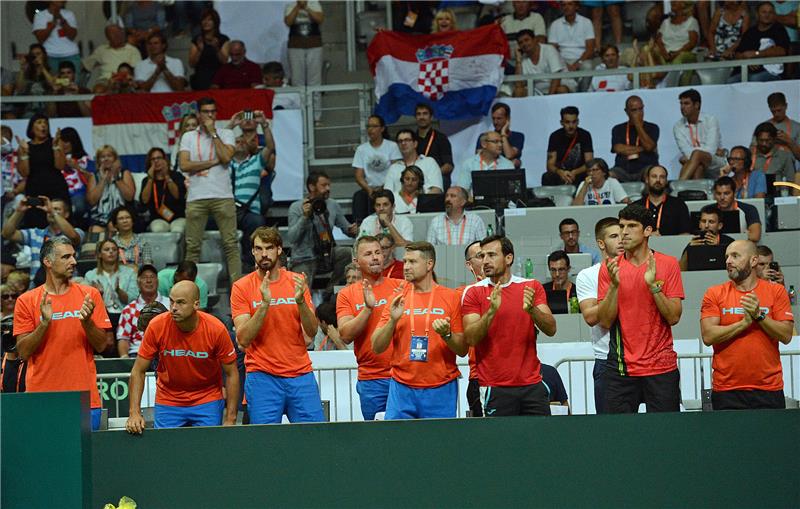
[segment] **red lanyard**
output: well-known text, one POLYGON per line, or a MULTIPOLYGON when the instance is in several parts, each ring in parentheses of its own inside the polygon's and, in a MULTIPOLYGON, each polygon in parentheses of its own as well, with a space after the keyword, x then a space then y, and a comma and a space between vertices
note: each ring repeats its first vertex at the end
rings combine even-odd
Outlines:
MULTIPOLYGON (((630 123, 627 123, 626 128, 626 145, 630 145, 630 123)), ((640 140, 638 136, 637 137, 635 146, 639 146, 640 144, 640 140)))
POLYGON ((210 161, 213 159, 215 152, 215 147, 213 139, 211 140, 211 144, 209 148, 209 152, 208 159, 203 159, 200 148, 200 144, 201 136, 200 130, 198 127, 197 134, 197 153, 198 161, 210 161))
POLYGON ((743 179, 742 185, 740 188, 741 193, 741 198, 747 198, 748 196, 748 191, 749 175, 743 179))
MULTIPOLYGON (((664 205, 667 199, 667 198, 666 194, 662 202, 659 206, 655 230, 659 230, 660 228, 660 224, 664 205)), ((646 207, 649 210, 650 205, 649 196, 646 199, 646 207)))
POLYGON ((567 149, 566 150, 559 164, 563 165, 566 159, 569 155, 572 149, 576 143, 578 137, 577 133, 576 133, 567 149))
POLYGON ((592 185, 591 190, 595 198, 595 200, 598 205, 602 204, 599 193, 596 190, 592 185))
MULTIPOLYGON (((153 180, 153 197, 155 209, 157 212, 159 209, 159 201, 157 189, 157 181, 153 180)), ((166 184, 165 186, 165 192, 166 190, 166 184)))
MULTIPOLYGON (((127 261, 125 253, 125 249, 123 247, 119 247, 119 253, 122 265, 127 265, 127 261)), ((139 248, 138 244, 134 246, 134 257, 133 262, 138 265, 139 252, 139 248)))
POLYGON ((431 130, 430 137, 425 149, 424 154, 427 158, 430 149, 435 137, 435 131, 431 130))
MULTIPOLYGON (((432 284, 425 316, 425 335, 427 338, 430 328, 430 320, 435 290, 437 286, 436 284, 432 284)), ((413 337, 415 334, 415 316, 414 299, 415 291, 412 287, 409 298, 410 313, 409 314, 411 334, 413 337)))
POLYGON ((767 157, 766 156, 764 165, 763 169, 763 172, 766 174, 769 167, 774 154, 774 152, 767 157))
POLYGON ((692 124, 687 124, 693 148, 694 147, 698 147, 700 146, 699 137, 699 125, 697 128, 696 133, 692 128, 692 124))
MULTIPOLYGON (((465 227, 467 220, 465 214, 461 220, 461 225, 458 245, 463 244, 463 239, 465 231, 465 227)), ((445 216, 447 237, 447 245, 451 245, 451 232, 450 225, 451 221, 450 221, 448 216, 445 216)), ((451 223, 454 225, 457 223, 451 223)))
MULTIPOLYGON (((496 160, 492 162, 494 163, 489 164, 489 169, 492 170, 496 170, 497 168, 497 160, 496 160)), ((483 171, 483 167, 484 163, 483 158, 479 156, 480 166, 480 170, 483 171)))
POLYGON ((571 282, 568 281, 568 285, 565 290, 566 292, 566 297, 567 303, 569 303, 572 287, 573 286, 571 282))

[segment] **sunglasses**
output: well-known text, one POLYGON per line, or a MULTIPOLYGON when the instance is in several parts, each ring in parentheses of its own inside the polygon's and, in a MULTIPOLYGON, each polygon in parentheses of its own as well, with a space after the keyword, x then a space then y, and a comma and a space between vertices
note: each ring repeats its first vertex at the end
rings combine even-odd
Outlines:
POLYGON ((11 300, 18 298, 20 294, 14 293, 8 293, 2 295, 2 299, 6 299, 11 300))

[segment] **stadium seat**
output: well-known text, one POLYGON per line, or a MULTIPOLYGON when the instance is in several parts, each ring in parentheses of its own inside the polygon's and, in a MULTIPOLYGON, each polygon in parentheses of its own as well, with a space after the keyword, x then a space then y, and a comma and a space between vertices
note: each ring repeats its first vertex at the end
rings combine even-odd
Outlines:
MULTIPOLYGON (((221 240, 220 232, 215 230, 205 232, 201 249, 200 262, 214 262, 225 263, 225 256, 221 240)), ((237 242, 241 240, 243 233, 241 230, 237 230, 237 242)))
POLYGON ((644 190, 644 182, 625 182, 620 184, 624 190, 632 202, 639 198, 644 190))
POLYGON ((153 264, 160 270, 169 265, 174 265, 180 263, 183 259, 183 247, 182 234, 177 232, 151 233, 140 233, 143 240, 147 242, 150 246, 153 259, 153 264))
POLYGON ((208 296, 217 295, 218 279, 223 270, 224 266, 222 263, 197 263, 198 272, 198 276, 205 281, 208 287, 208 296))
POLYGON ((731 68, 718 68, 716 69, 699 69, 695 71, 698 75, 702 85, 725 84, 731 73, 731 68))
POLYGON ((705 192, 709 199, 713 199, 713 195, 709 191, 709 185, 707 179, 699 179, 697 180, 675 180, 670 182, 671 195, 677 197, 679 192, 687 190, 695 190, 705 192))
POLYGON ((534 195, 537 197, 547 197, 551 198, 557 207, 564 206, 570 206, 572 203, 573 197, 575 193, 575 187, 571 185, 559 185, 557 186, 540 186, 533 188, 534 195))

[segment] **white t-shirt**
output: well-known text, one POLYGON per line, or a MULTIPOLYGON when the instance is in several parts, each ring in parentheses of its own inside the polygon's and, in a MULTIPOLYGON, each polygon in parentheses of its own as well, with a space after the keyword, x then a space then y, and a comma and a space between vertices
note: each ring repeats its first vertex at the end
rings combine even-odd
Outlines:
POLYGON ((661 34, 663 43, 667 51, 676 51, 689 42, 689 32, 693 31, 700 34, 699 24, 694 17, 690 17, 681 24, 673 24, 670 18, 665 19, 658 30, 661 34))
MULTIPOLYGON (((422 170, 424 178, 424 192, 428 193, 432 187, 436 187, 443 191, 443 184, 441 170, 435 159, 423 155, 419 155, 417 161, 413 164, 422 170)), ((392 164, 387 171, 383 188, 390 190, 398 196, 402 187, 401 178, 403 170, 406 168, 406 164, 402 160, 392 164)))
MULTIPOLYGON (((610 177, 605 180, 602 187, 598 189, 593 188, 588 190, 583 201, 585 205, 600 205, 621 203, 628 195, 617 179, 610 177)), ((580 193, 586 183, 585 179, 579 186, 576 195, 580 193)))
POLYGON ((548 32, 548 42, 557 44, 561 55, 567 62, 572 62, 580 58, 586 49, 586 40, 595 39, 594 30, 591 21, 587 18, 577 14, 573 23, 569 24, 564 17, 559 18, 552 23, 548 32))
MULTIPOLYGON (((599 263, 588 268, 581 270, 576 277, 576 292, 579 303, 588 299, 597 299, 598 295, 598 280, 600 268, 599 263)), ((595 358, 603 360, 607 358, 608 354, 610 337, 609 331, 598 324, 591 327, 591 336, 593 345, 593 349, 595 358)))
MULTIPOLYGON (((145 82, 152 76, 156 69, 156 65, 149 57, 136 64, 134 74, 135 81, 140 82, 145 82)), ((165 56, 166 66, 170 73, 177 77, 184 77, 184 70, 182 62, 179 59, 165 56)), ((154 93, 167 92, 173 92, 173 90, 162 73, 153 85, 150 91, 154 93)))
MULTIPOLYGON (((295 19, 295 24, 304 23, 308 23, 311 21, 310 17, 305 9, 300 9, 295 19)), ((307 8, 315 12, 324 12, 320 1, 311 0, 306 3, 307 8)), ((284 13, 284 17, 288 15, 292 10, 296 3, 294 2, 288 2, 285 8, 284 13)))
POLYGON ((352 167, 357 168, 362 168, 365 172, 366 181, 369 186, 381 186, 385 185, 386 174, 390 166, 393 161, 401 160, 402 156, 397 145, 394 141, 384 139, 379 147, 374 147, 368 142, 362 144, 358 146, 353 159, 352 167))
MULTIPOLYGON (((52 30, 48 38, 44 41, 43 45, 49 57, 67 57, 79 54, 79 48, 76 42, 63 35, 60 20, 57 27, 52 30)), ((33 20, 32 30, 33 32, 47 28, 47 24, 53 20, 53 16, 47 8, 36 13, 33 20)), ((72 28, 78 28, 76 17, 72 11, 65 9, 61 9, 60 14, 72 28)))
MULTIPOLYGON (((390 233, 388 228, 381 227, 376 214, 372 214, 363 220, 360 226, 360 232, 358 237, 369 236, 374 236, 383 233, 390 233)), ((407 241, 413 241, 413 223, 406 216, 398 215, 396 211, 391 222, 403 238, 407 241)))
MULTIPOLYGON (((618 74, 620 75, 602 76, 597 76, 592 78, 590 90, 596 92, 612 92, 626 90, 630 89, 631 84, 626 74, 618 74)), ((597 70, 606 70, 606 65, 602 63, 595 68, 597 70)), ((619 69, 626 68, 625 66, 619 66, 619 69)))
MULTIPOLYGON (((523 74, 543 74, 560 72, 565 71, 566 67, 558 52, 555 47, 549 44, 540 44, 540 54, 538 64, 534 64, 529 56, 523 56, 522 65, 523 74)), ((537 80, 535 84, 536 89, 545 94, 549 92, 551 80, 537 80)), ((576 90, 577 82, 573 79, 565 78, 561 80, 561 84, 565 86, 572 91, 576 90)))
POLYGON ((546 27, 544 19, 541 15, 535 12, 531 12, 528 16, 520 20, 516 19, 513 14, 506 15, 501 20, 501 27, 506 35, 516 34, 522 30, 527 29, 533 31, 536 36, 546 36, 546 27))
MULTIPOLYGON (((233 198, 229 165, 223 166, 219 164, 210 168, 207 175, 203 176, 195 174, 188 177, 187 202, 203 199, 216 198, 233 198)), ((190 161, 208 161, 217 157, 212 137, 199 129, 185 133, 181 139, 180 146, 180 152, 189 152, 190 161)), ((235 146, 235 137, 233 131, 226 129, 217 129, 218 134, 225 145, 235 146)))

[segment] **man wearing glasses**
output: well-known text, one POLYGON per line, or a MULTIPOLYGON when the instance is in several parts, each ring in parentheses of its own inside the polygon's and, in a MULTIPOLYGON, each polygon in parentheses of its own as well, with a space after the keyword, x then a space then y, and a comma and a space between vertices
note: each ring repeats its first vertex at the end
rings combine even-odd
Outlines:
POLYGON ((551 247, 550 252, 561 251, 568 253, 587 253, 591 255, 593 265, 600 262, 601 258, 599 252, 592 247, 579 243, 580 235, 580 230, 577 222, 572 218, 564 218, 559 225, 559 235, 562 241, 551 247))
POLYGON ((728 159, 728 165, 721 171, 725 175, 730 175, 736 184, 737 189, 736 196, 737 199, 748 198, 764 198, 767 190, 766 176, 762 170, 758 169, 751 170, 752 166, 752 155, 750 150, 743 146, 735 146, 730 151, 728 159))
POLYGON ((472 192, 472 171, 479 171, 502 170, 514 170, 514 163, 503 155, 503 139, 500 133, 493 130, 483 133, 480 137, 480 143, 481 149, 478 153, 461 163, 454 173, 453 182, 457 185, 472 192))
POLYGON ((442 173, 440 167, 434 159, 417 153, 418 141, 412 130, 402 129, 396 133, 396 141, 403 159, 394 163, 388 168, 384 189, 390 190, 398 196, 401 190, 401 175, 404 169, 409 166, 416 166, 422 170, 424 178, 424 193, 429 194, 443 193, 442 173))
POLYGON ((548 297, 548 302, 552 302, 555 297, 553 291, 564 291, 566 296, 566 304, 563 308, 551 307, 554 313, 564 313, 569 311, 570 301, 573 297, 577 300, 577 293, 574 285, 569 279, 570 261, 566 251, 560 250, 551 253, 548 257, 548 268, 551 278, 550 282, 543 284, 544 289, 548 297))

